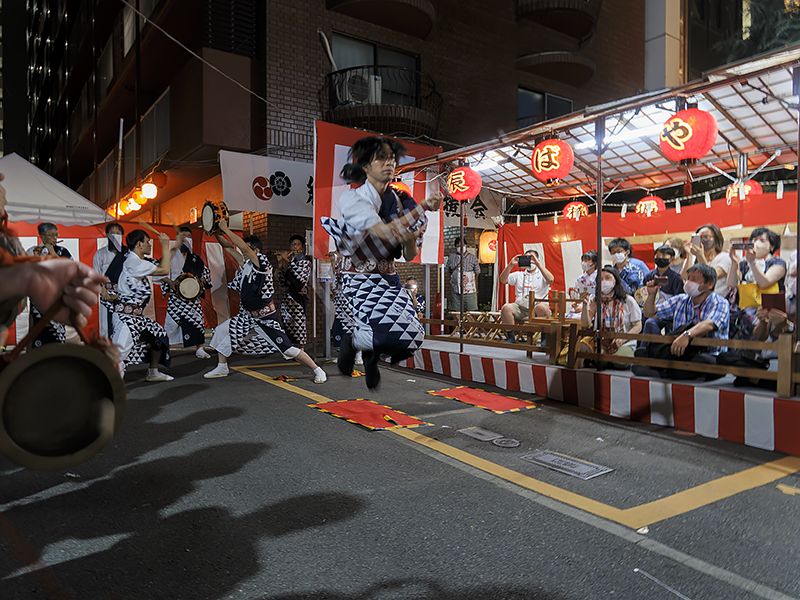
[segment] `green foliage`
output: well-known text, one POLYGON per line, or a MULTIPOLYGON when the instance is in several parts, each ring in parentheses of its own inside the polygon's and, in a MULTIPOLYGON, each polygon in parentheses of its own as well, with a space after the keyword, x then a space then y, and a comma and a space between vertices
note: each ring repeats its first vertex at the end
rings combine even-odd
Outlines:
POLYGON ((728 61, 733 62, 757 55, 778 48, 795 44, 800 42, 800 13, 794 8, 787 9, 784 0, 753 0, 747 10, 750 20, 750 26, 748 31, 741 34, 749 33, 748 38, 736 37, 718 43, 716 48, 728 52, 728 61))

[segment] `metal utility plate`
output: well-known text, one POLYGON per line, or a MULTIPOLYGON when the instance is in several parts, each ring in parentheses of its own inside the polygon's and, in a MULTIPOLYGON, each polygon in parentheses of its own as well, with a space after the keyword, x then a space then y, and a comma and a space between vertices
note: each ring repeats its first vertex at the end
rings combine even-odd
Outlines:
POLYGON ((547 450, 538 450, 530 454, 520 457, 524 460, 544 466, 553 470, 586 480, 614 471, 614 469, 582 460, 559 453, 547 450))
POLYGON ((462 429, 456 431, 480 441, 490 441, 504 437, 503 435, 480 428, 476 427, 470 427, 462 429))

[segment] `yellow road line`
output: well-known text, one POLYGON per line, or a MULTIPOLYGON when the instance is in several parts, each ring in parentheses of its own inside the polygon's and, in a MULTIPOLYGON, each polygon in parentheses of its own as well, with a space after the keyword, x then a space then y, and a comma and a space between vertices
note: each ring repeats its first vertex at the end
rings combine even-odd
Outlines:
POLYGON ((540 481, 473 455, 428 437, 406 429, 390 429, 394 433, 411 441, 417 443, 469 465, 523 487, 602 517, 624 524, 623 511, 602 503, 540 481))
POLYGON ((234 369, 242 373, 284 389, 298 394, 310 399, 315 402, 329 402, 333 400, 316 393, 308 391, 283 381, 275 380, 267 376, 244 367, 235 367, 234 369))
MULTIPOLYGON (((593 514, 635 529, 677 516, 735 495, 773 482, 800 471, 800 457, 790 456, 745 470, 689 489, 655 501, 627 509, 620 509, 535 479, 413 431, 402 428, 392 428, 387 430, 406 439, 522 487, 593 514)), ((250 370, 246 367, 235 367, 235 370, 311 399, 316 402, 328 402, 332 400, 323 396, 250 370)))

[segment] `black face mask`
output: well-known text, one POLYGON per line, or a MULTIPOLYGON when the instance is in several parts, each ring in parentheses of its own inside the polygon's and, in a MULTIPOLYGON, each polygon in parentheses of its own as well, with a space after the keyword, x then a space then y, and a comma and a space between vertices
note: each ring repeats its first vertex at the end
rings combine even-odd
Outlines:
POLYGON ((657 267, 662 268, 664 268, 670 265, 670 259, 668 258, 655 258, 654 261, 657 267))

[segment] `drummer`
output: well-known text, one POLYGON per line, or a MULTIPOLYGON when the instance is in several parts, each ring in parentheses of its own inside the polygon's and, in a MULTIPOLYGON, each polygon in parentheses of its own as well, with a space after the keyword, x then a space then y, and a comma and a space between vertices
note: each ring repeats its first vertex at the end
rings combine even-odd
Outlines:
POLYGON ((308 284, 312 268, 311 260, 305 253, 305 241, 303 237, 295 234, 290 237, 290 251, 279 253, 278 272, 278 283, 285 292, 281 304, 281 318, 293 345, 302 348, 307 342, 306 308, 308 301, 308 284))
MULTIPOLYGON (((65 247, 57 245, 58 237, 58 228, 54 223, 44 222, 37 225, 37 230, 41 243, 28 249, 27 254, 35 256, 54 256, 71 259, 71 253, 65 247)), ((50 343, 66 343, 66 328, 64 324, 51 321, 33 340, 32 347, 38 347, 50 343)), ((30 307, 30 324, 31 330, 42 319, 42 310, 46 310, 46 306, 41 309, 31 302, 30 307)))
MULTIPOLYGON (((168 368, 170 359, 168 341, 165 329, 159 324, 144 315, 144 311, 151 298, 151 285, 148 278, 169 275, 171 257, 175 251, 169 249, 169 237, 163 233, 158 234, 163 253, 159 262, 147 257, 152 251, 152 244, 149 236, 143 229, 135 229, 126 236, 126 243, 130 251, 124 260, 118 284, 119 297, 114 306, 112 342, 119 348, 121 360, 120 371, 123 376, 128 365, 142 363, 149 357, 149 368, 145 380, 149 382, 171 381, 172 377, 158 370, 158 363, 163 362, 168 368)), ((177 244, 181 245, 185 234, 179 234, 177 244)))
POLYGON ((219 364, 216 368, 205 374, 205 378, 225 377, 229 375, 228 359, 234 352, 249 355, 267 354, 278 351, 287 359, 293 359, 314 371, 315 383, 324 383, 327 379, 325 371, 314 362, 307 353, 291 344, 279 320, 273 300, 273 269, 268 259, 262 252, 262 243, 257 236, 251 235, 243 239, 230 230, 226 221, 222 219, 219 224, 220 231, 214 234, 224 249, 240 266, 228 287, 240 293, 240 309, 237 315, 217 326, 210 344, 218 353, 219 364))
POLYGON ((195 357, 203 359, 211 358, 203 346, 205 339, 205 323, 201 300, 205 295, 205 290, 211 288, 211 272, 199 255, 193 252, 192 243, 192 229, 184 226, 179 228, 180 234, 184 235, 182 243, 171 259, 169 276, 161 279, 162 297, 168 297, 167 312, 165 319, 165 328, 171 345, 183 342, 183 348, 196 347, 195 357), (189 297, 182 292, 178 280, 184 274, 196 281, 199 292, 195 297, 189 297))

